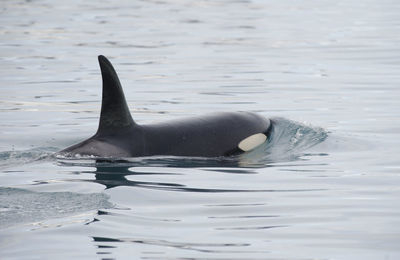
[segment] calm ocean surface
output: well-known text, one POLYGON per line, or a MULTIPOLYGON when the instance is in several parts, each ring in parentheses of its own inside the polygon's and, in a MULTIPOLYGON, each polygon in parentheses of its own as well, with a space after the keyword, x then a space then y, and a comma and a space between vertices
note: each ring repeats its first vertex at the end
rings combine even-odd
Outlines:
POLYGON ((311 0, 307 1, 221 0, 99 1, 1 0, 0 8, 0 259, 277 259, 281 260, 332 259, 400 260, 400 2, 393 0, 311 0), (142 124, 219 111, 252 111, 274 119, 274 132, 268 144, 238 158, 212 159, 162 157, 130 159, 126 162, 97 164, 89 160, 68 160, 54 157, 54 153, 93 134, 97 128, 101 96, 101 78, 97 60, 99 53, 108 56, 118 72, 134 119, 142 124))

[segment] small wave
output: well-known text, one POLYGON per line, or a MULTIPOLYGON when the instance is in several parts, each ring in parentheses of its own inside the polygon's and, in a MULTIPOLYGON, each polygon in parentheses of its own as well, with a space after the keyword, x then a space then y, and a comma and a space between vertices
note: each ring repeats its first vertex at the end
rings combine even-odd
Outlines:
POLYGON ((328 135, 327 131, 319 127, 308 126, 304 124, 283 118, 271 118, 272 128, 268 141, 263 145, 248 153, 241 155, 242 163, 249 164, 264 165, 277 162, 298 160, 307 150, 316 145, 321 143, 327 139, 328 135))
POLYGON ((35 192, 23 189, 14 188, 0 187, 0 228, 3 228, 19 224, 36 222, 37 221, 73 215, 78 213, 105 208, 109 208, 113 205, 108 201, 109 197, 102 193, 83 194, 68 192, 35 192))
POLYGON ((54 154, 58 149, 53 147, 41 147, 39 148, 35 148, 27 150, 18 150, 6 151, 0 152, 0 169, 3 169, 12 166, 30 163, 32 162, 45 160, 48 159, 53 158, 54 154))

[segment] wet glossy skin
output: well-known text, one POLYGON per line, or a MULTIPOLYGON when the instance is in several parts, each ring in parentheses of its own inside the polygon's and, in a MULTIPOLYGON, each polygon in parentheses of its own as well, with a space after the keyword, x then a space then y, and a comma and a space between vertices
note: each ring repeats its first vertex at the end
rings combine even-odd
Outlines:
POLYGON ((139 125, 133 121, 130 113, 117 75, 111 63, 103 56, 98 56, 103 78, 103 94, 102 107, 98 131, 94 136, 78 144, 72 146, 60 152, 68 156, 79 155, 103 157, 133 157, 159 155, 192 156, 210 157, 227 156, 243 152, 238 146, 240 142, 250 136, 260 133, 267 135, 271 125, 270 120, 251 112, 232 112, 220 113, 148 125, 139 125))

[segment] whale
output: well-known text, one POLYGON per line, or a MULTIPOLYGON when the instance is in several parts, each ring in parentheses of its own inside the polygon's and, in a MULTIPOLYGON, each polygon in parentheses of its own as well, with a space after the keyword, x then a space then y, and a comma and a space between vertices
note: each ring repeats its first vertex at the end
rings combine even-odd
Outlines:
POLYGON ((151 124, 139 124, 133 120, 132 116, 127 104, 119 78, 111 62, 101 54, 98 58, 102 77, 102 101, 98 128, 95 134, 86 140, 71 146, 59 152, 59 154, 68 157, 88 156, 102 158, 117 158, 159 156, 211 157, 235 156, 252 150, 268 141, 271 130, 271 121, 267 118, 252 112, 221 112, 151 124))

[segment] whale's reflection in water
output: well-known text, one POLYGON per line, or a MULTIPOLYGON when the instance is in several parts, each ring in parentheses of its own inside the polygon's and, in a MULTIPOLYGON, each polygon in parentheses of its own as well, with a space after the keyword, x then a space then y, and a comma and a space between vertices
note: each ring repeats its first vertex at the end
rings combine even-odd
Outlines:
MULTIPOLYGON (((139 164, 121 160, 94 160, 90 162, 86 162, 85 166, 95 170, 81 171, 80 174, 94 174, 94 179, 87 179, 83 181, 98 183, 105 186, 105 190, 121 186, 125 186, 163 190, 187 192, 206 192, 211 193, 224 192, 287 192, 310 191, 315 189, 237 189, 212 188, 202 188, 190 187, 179 182, 179 178, 173 178, 179 183, 165 182, 139 181, 131 180, 142 175, 157 175, 161 176, 170 175, 186 175, 191 173, 183 173, 178 171, 174 172, 173 169, 185 168, 189 170, 194 169, 206 172, 211 172, 231 174, 257 174, 256 170, 252 168, 244 168, 238 167, 239 162, 231 158, 206 159, 186 158, 168 158, 160 159, 151 158, 142 160, 139 164), (161 170, 170 168, 173 170, 167 172, 161 170), (142 170, 142 165, 147 165, 146 170, 142 170)), ((66 160, 58 163, 71 166, 66 160)), ((264 165, 265 168, 275 166, 264 165)), ((79 166, 83 166, 81 161, 79 166)), ((74 160, 73 164, 77 163, 74 160)), ((76 181, 81 181, 83 180, 73 180, 76 181)), ((252 167, 256 167, 254 164, 252 167)))

